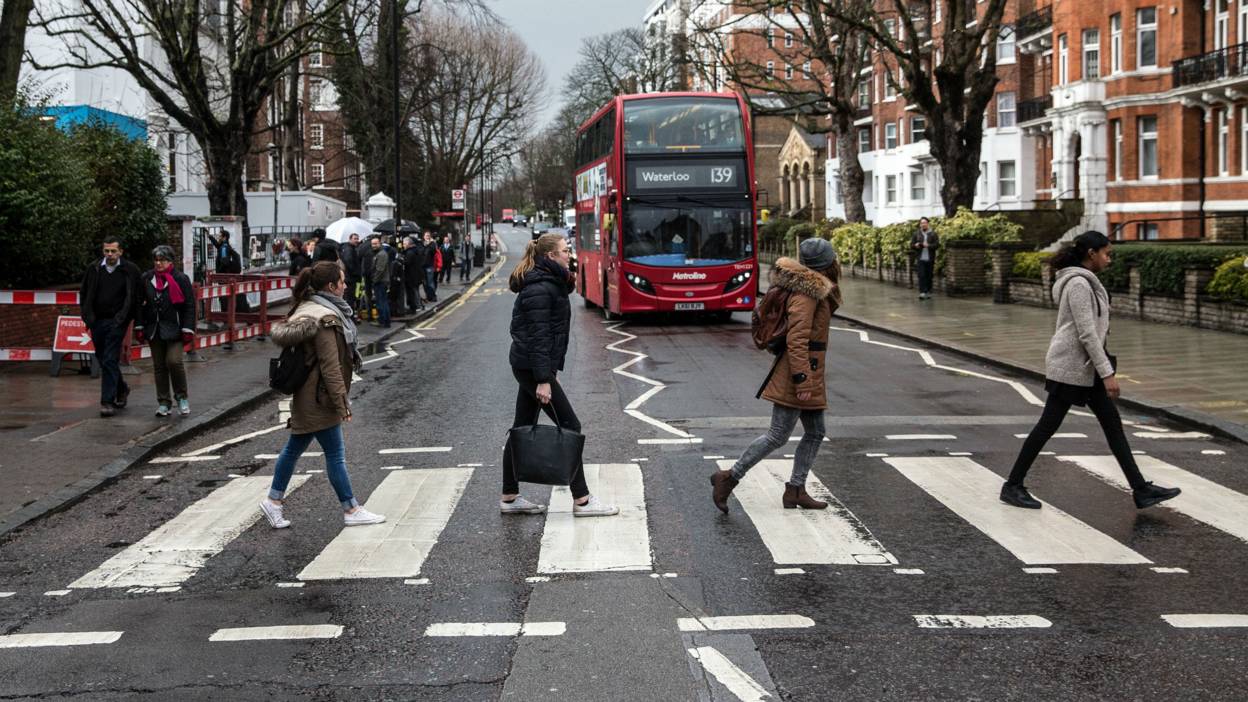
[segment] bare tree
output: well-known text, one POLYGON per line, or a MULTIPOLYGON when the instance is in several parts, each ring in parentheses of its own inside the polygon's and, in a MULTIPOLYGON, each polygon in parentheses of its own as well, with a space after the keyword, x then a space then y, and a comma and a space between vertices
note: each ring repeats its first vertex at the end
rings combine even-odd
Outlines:
POLYGON ((657 92, 674 89, 678 86, 679 73, 675 64, 666 58, 666 54, 660 47, 647 41, 645 34, 640 28, 631 27, 583 39, 579 51, 579 58, 567 76, 562 90, 565 103, 571 105, 575 113, 581 120, 586 119, 599 107, 612 97, 619 94, 657 92))
POLYGON ((65 58, 49 64, 34 64, 37 69, 113 67, 127 71, 160 108, 194 137, 205 159, 209 205, 211 214, 247 216, 243 173, 260 112, 278 82, 309 49, 308 37, 339 9, 344 0, 320 0, 300 15, 300 0, 226 0, 217 3, 198 0, 58 0, 45 11, 37 8, 35 26, 65 41, 65 58))
POLYGON ((927 135, 932 155, 942 169, 941 198, 947 215, 954 215, 959 207, 973 206, 983 135, 983 117, 994 96, 997 82, 996 51, 1006 0, 988 0, 978 3, 967 0, 875 0, 864 15, 841 8, 829 13, 867 36, 884 54, 886 80, 927 119, 927 135), (930 36, 937 4, 942 16, 940 36, 930 36), (905 79, 900 80, 892 72, 895 65, 905 79))
POLYGON ((10 100, 15 96, 24 52, 26 30, 35 0, 4 0, 0 13, 0 105, 7 107, 10 100))
POLYGON ((750 100, 755 116, 784 115, 810 134, 835 132, 840 184, 847 221, 865 222, 865 208, 863 204, 864 174, 858 159, 858 145, 853 124, 861 109, 855 100, 863 69, 870 66, 870 55, 864 38, 850 39, 852 27, 841 17, 852 16, 865 21, 870 10, 862 0, 795 0, 781 7, 764 0, 737 4, 745 11, 706 23, 696 22, 690 55, 691 67, 711 85, 726 84, 744 92, 748 98, 765 95, 769 100, 750 100), (773 49, 775 54, 762 54, 804 67, 790 78, 768 68, 757 52, 733 51, 725 37, 751 37, 773 49), (776 38, 792 33, 797 39, 792 47, 776 47, 776 38))

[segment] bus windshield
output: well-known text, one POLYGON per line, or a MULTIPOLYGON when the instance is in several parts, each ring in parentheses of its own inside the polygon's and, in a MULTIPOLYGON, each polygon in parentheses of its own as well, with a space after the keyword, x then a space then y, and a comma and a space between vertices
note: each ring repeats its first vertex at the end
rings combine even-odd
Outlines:
POLYGON ((742 118, 737 100, 725 98, 700 98, 675 97, 631 100, 624 103, 624 144, 626 154, 649 154, 696 151, 702 152, 743 151, 745 147, 742 118))
POLYGON ((740 261, 752 255, 751 231, 751 211, 748 207, 731 205, 691 205, 639 204, 629 203, 625 209, 622 222, 624 255, 627 260, 644 265, 663 267, 678 267, 720 265, 740 261))

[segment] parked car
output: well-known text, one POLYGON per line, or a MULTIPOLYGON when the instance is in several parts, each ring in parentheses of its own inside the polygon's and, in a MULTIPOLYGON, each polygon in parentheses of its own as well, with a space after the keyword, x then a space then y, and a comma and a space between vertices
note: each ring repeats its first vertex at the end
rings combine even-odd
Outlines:
POLYGON ((517 214, 513 216, 512 222, 513 226, 518 227, 526 226, 528 223, 527 217, 521 214, 517 214))
POLYGON ((536 222, 532 228, 532 239, 537 239, 542 235, 550 232, 551 228, 551 224, 544 222, 536 222))
POLYGON ((569 255, 569 271, 573 273, 577 272, 577 256, 575 238, 570 235, 568 239, 569 255))

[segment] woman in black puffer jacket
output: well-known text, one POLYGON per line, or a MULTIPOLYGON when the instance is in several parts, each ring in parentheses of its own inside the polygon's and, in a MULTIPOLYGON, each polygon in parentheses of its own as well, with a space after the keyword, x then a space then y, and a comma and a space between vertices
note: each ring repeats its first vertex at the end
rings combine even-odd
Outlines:
MULTIPOLYGON (((522 259, 510 276, 510 289, 518 294, 514 305, 510 330, 512 339, 509 357, 514 376, 519 383, 513 427, 535 425, 542 410, 566 429, 581 432, 581 426, 569 401, 557 378, 557 373, 563 369, 569 338, 571 277, 568 271, 569 251, 566 239, 561 234, 546 234, 529 243, 522 259)), ((503 514, 540 514, 547 507, 519 497, 519 488, 509 450, 505 447, 503 460, 504 480, 500 509, 503 514)), ((578 465, 570 486, 574 503, 573 514, 578 517, 617 515, 618 508, 604 504, 589 494, 582 467, 578 465)))

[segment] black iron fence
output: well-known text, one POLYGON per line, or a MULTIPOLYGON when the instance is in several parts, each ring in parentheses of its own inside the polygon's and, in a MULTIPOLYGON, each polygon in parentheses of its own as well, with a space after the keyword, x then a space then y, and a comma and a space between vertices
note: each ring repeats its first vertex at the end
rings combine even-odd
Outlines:
POLYGON ((1017 107, 1018 111, 1018 118, 1019 122, 1027 122, 1044 118, 1046 111, 1052 107, 1053 101, 1052 96, 1044 96, 1025 100, 1019 102, 1017 107))
POLYGON ((1173 87, 1179 87, 1198 84, 1236 76, 1248 76, 1248 42, 1247 42, 1172 62, 1173 87))
POLYGON ((1016 38, 1022 38, 1027 37, 1042 31, 1052 26, 1052 6, 1051 5, 1039 9, 1018 19, 1015 24, 1015 34, 1016 38))

